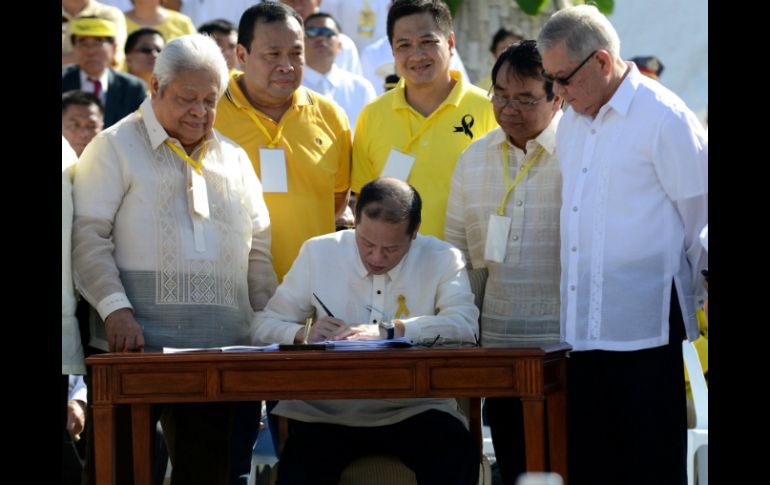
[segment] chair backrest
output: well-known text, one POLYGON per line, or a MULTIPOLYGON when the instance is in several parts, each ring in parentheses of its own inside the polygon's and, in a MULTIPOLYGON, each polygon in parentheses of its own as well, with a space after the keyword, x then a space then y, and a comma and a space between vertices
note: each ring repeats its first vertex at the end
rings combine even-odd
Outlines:
POLYGON ((685 340, 682 343, 683 357, 688 374, 692 393, 696 419, 695 426, 696 429, 708 429, 708 390, 700 362, 695 347, 692 342, 685 340))

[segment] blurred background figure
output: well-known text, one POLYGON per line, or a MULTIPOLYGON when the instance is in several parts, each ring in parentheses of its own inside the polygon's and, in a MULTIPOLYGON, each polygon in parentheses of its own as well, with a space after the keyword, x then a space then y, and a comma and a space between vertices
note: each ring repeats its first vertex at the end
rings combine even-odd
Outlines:
POLYGON ((206 22, 198 27, 199 33, 211 36, 216 42, 222 52, 231 75, 238 66, 236 52, 238 30, 236 26, 231 22, 225 19, 217 19, 206 22))
POLYGON ((151 27, 159 31, 167 43, 178 37, 188 34, 197 33, 194 25, 188 16, 171 9, 164 8, 161 4, 161 0, 132 0, 133 9, 125 12, 126 26, 128 34, 142 27, 151 27))
POLYGON ((631 58, 631 62, 634 62, 641 73, 653 79, 658 80, 664 69, 664 66, 660 60, 655 56, 639 56, 631 58))
MULTIPOLYGON (((516 27, 509 28, 501 27, 494 35, 491 42, 489 50, 492 55, 493 64, 497 60, 506 47, 514 43, 519 42, 525 39, 525 35, 516 27)), ((487 75, 475 84, 486 91, 489 91, 492 86, 491 76, 487 75)))
POLYGON ((72 21, 81 17, 97 17, 107 19, 114 23, 115 30, 114 36, 117 49, 111 67, 121 66, 123 62, 124 45, 126 40, 126 22, 122 9, 112 5, 112 2, 99 2, 92 0, 62 0, 62 28, 63 32, 62 43, 62 66, 75 63, 76 58, 71 39, 72 33, 71 29, 72 21))
POLYGON ((122 73, 110 68, 116 52, 115 36, 116 32, 115 24, 109 20, 95 17, 80 17, 71 22, 71 41, 74 47, 77 64, 69 66, 62 71, 62 93, 72 90, 81 90, 92 93, 98 98, 104 109, 104 129, 137 109, 146 96, 147 84, 136 76, 122 73))
POLYGON ((79 90, 67 91, 62 96, 62 135, 79 157, 88 143, 102 130, 104 124, 103 117, 103 109, 99 99, 92 94, 79 90))
POLYGON ((140 78, 149 86, 156 60, 165 45, 165 41, 163 35, 156 29, 147 27, 143 27, 134 31, 128 36, 125 47, 126 55, 126 66, 128 73, 140 78))
POLYGON ((353 132, 360 112, 366 104, 373 100, 376 96, 374 88, 371 83, 362 76, 347 72, 338 67, 335 62, 335 58, 341 47, 339 36, 339 28, 335 19, 328 14, 319 12, 310 15, 305 20, 305 48, 306 66, 302 82, 303 85, 331 98, 341 106, 347 115, 353 132))

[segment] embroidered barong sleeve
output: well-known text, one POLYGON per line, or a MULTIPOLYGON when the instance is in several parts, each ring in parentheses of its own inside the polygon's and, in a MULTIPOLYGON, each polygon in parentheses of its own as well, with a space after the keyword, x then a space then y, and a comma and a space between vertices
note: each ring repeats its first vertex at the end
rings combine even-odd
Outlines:
POLYGON ((435 298, 435 304, 436 314, 402 318, 405 328, 405 337, 409 338, 418 343, 431 343, 439 335, 437 343, 475 343, 478 335, 478 318, 479 314, 465 269, 465 262, 460 251, 453 248, 442 255, 443 261, 435 265, 435 269, 442 272, 435 298))
POLYGON ((112 233, 115 217, 125 194, 130 188, 129 181, 119 158, 108 137, 98 135, 89 144, 83 152, 79 161, 74 183, 74 216, 72 241, 73 251, 72 258, 74 279, 80 292, 97 310, 103 321, 113 311, 123 308, 133 308, 126 295, 113 254, 114 248, 112 233))
POLYGON ((311 313, 313 309, 309 299, 312 292, 310 288, 310 258, 306 249, 307 242, 301 248, 297 257, 265 309, 256 316, 255 325, 252 329, 252 343, 282 343, 289 344, 293 343, 297 331, 303 327, 304 321, 311 313))
POLYGON ((462 252, 464 259, 471 268, 471 261, 466 234, 466 227, 463 213, 464 207, 463 200, 465 196, 463 189, 463 161, 466 156, 467 150, 460 157, 456 165, 451 181, 450 190, 447 205, 447 210, 444 229, 445 233, 445 240, 462 252))
POLYGON ((247 279, 250 304, 254 311, 261 311, 275 291, 277 284, 277 278, 272 263, 272 257, 270 252, 271 240, 271 228, 268 210, 264 201, 262 187, 251 165, 250 159, 244 150, 238 149, 239 163, 246 195, 244 201, 247 205, 252 221, 252 238, 248 261, 248 272, 247 279))

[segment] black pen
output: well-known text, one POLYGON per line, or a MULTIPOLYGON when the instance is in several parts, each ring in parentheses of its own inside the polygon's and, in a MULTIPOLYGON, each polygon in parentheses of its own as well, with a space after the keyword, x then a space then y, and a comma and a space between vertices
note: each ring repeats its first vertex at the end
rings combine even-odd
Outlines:
POLYGON ((325 311, 329 317, 334 318, 335 318, 333 314, 332 313, 320 299, 315 293, 312 293, 315 298, 325 311))

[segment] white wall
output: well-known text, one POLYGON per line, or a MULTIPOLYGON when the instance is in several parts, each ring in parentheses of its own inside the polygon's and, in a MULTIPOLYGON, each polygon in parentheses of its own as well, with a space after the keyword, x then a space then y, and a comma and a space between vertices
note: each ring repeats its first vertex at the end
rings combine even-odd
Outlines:
POLYGON ((660 59, 665 68, 660 77, 659 81, 680 96, 702 121, 706 118, 708 103, 708 0, 616 0, 614 13, 609 18, 619 34, 621 42, 621 55, 625 60, 636 56, 655 55, 660 59))

